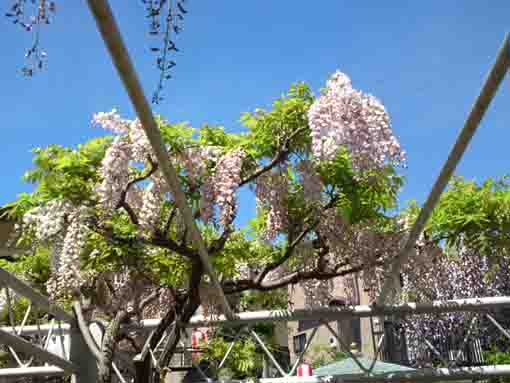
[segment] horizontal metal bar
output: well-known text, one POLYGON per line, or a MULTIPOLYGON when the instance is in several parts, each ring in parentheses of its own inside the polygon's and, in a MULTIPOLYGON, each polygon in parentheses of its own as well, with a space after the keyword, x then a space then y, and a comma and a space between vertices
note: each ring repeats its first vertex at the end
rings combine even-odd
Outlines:
POLYGON ((78 368, 72 363, 40 347, 35 345, 28 341, 16 335, 11 334, 0 329, 0 343, 8 345, 15 349, 15 350, 23 352, 40 360, 47 363, 61 368, 70 373, 78 372, 78 368))
POLYGON ((24 377, 33 377, 37 376, 42 377, 52 377, 65 376, 66 372, 58 367, 50 366, 41 366, 37 367, 31 367, 9 368, 0 368, 0 378, 9 377, 7 378, 24 377))
POLYGON ((500 365, 496 366, 485 366, 473 367, 451 368, 445 368, 404 372, 397 372, 393 373, 368 376, 358 375, 343 376, 339 375, 331 377, 326 376, 271 378, 260 379, 260 383, 320 383, 324 382, 335 383, 356 383, 405 382, 422 382, 467 380, 502 376, 506 376, 510 375, 510 365, 500 365))
MULTIPOLYGON (((51 327, 51 323, 46 324, 41 324, 40 326, 34 325, 26 325, 22 327, 23 331, 22 335, 25 336, 41 335, 44 336, 50 331, 51 327)), ((71 326, 66 323, 62 323, 59 328, 53 330, 53 335, 57 336, 69 334, 71 326)), ((10 327, 0 327, 0 330, 10 334, 14 334, 18 332, 21 328, 21 326, 15 326, 14 328, 9 326, 10 327)))
MULTIPOLYGON (((295 321, 317 319, 328 321, 343 319, 393 315, 397 317, 416 314, 457 312, 482 311, 503 307, 510 307, 510 297, 489 297, 487 298, 475 298, 441 301, 434 301, 427 303, 409 303, 394 305, 376 306, 366 305, 350 306, 337 308, 329 307, 325 308, 282 310, 247 312, 238 314, 236 319, 228 320, 224 316, 220 316, 216 319, 210 320, 203 316, 194 316, 186 326, 192 328, 222 325, 231 326, 261 322, 295 321)), ((144 327, 149 328, 157 325, 158 320, 142 320, 144 327)))
MULTIPOLYGON (((193 316, 189 323, 182 325, 189 328, 204 327, 222 325, 235 326, 241 324, 246 324, 262 322, 279 322, 318 319, 334 321, 334 320, 376 316, 392 315, 397 316, 416 315, 428 313, 467 312, 485 311, 503 307, 510 307, 510 296, 496 297, 475 298, 441 301, 434 301, 427 303, 409 303, 396 305, 374 306, 367 305, 349 306, 338 308, 324 308, 263 311, 246 312, 237 314, 236 320, 228 321, 224 316, 220 316, 216 319, 210 321, 204 316, 193 316)), ((131 327, 142 331, 152 331, 159 323, 160 319, 146 319, 141 321, 142 327, 131 327)), ((23 335, 34 335, 39 333, 38 326, 24 326, 23 335)), ((4 332, 13 333, 20 327, 0 327, 4 332)), ((69 332, 69 324, 62 324, 62 332, 58 331, 58 335, 69 332)), ((44 324, 39 327, 42 333, 49 331, 50 324, 44 324)))
POLYGON ((73 316, 68 313, 59 307, 51 303, 47 297, 39 293, 13 275, 1 268, 0 269, 0 284, 13 290, 18 294, 27 298, 34 304, 42 308, 52 314, 58 319, 71 323, 74 319, 73 316))

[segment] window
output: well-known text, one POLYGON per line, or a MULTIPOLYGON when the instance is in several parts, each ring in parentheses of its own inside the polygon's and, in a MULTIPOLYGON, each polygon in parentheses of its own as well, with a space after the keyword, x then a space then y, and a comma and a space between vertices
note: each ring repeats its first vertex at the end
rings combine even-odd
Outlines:
POLYGON ((294 346, 294 350, 295 354, 297 354, 301 353, 304 349, 306 342, 307 336, 306 338, 306 333, 304 333, 294 336, 293 340, 294 346))
POLYGON ((361 341, 362 343, 361 334, 361 327, 360 318, 355 318, 351 319, 351 325, 353 340, 357 345, 361 350, 361 341))
POLYGON ((296 331, 300 332, 312 329, 321 325, 321 324, 320 320, 301 320, 299 321, 298 322, 298 330, 296 331))

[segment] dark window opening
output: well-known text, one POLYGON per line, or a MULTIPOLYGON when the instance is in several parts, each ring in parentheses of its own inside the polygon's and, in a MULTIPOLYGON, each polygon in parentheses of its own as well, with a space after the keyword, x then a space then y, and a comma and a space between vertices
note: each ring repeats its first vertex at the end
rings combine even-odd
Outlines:
POLYGON ((304 333, 294 336, 293 340, 294 348, 294 352, 297 354, 301 353, 304 350, 306 342, 307 336, 306 338, 306 333, 304 333))

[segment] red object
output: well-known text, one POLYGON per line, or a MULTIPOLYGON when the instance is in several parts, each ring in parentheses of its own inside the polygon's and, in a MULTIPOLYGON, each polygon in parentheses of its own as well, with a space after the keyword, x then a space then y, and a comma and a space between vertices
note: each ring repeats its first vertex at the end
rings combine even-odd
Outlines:
MULTIPOLYGON (((205 331, 197 330, 192 331, 191 342, 192 349, 198 349, 200 348, 200 344, 204 342, 207 342, 207 334, 205 331)), ((192 352, 192 358, 194 359, 198 358, 199 354, 198 352, 192 352)))
POLYGON ((305 377, 312 376, 312 370, 311 366, 305 363, 304 363, 300 365, 297 370, 297 376, 300 377, 305 377))

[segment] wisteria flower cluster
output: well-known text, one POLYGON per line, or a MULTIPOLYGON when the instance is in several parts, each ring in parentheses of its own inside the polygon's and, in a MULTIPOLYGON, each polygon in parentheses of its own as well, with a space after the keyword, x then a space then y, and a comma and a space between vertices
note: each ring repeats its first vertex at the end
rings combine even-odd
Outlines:
POLYGON ((288 220, 287 214, 288 214, 287 196, 288 190, 288 179, 282 171, 275 171, 263 175, 257 179, 256 190, 257 207, 268 208, 264 238, 267 241, 274 240, 279 232, 286 227, 288 220))
POLYGON ((128 120, 122 119, 120 115, 115 108, 111 112, 101 112, 93 114, 92 121, 92 126, 100 126, 117 134, 127 134, 129 131, 130 122, 128 120))
MULTIPOLYGON (((435 300, 443 300, 506 295, 509 286, 504 271, 508 269, 510 263, 504 257, 500 259, 500 268, 498 272, 492 272, 486 258, 469 249, 459 249, 456 253, 448 256, 440 256, 436 251, 431 261, 423 262, 412 260, 403 273, 402 302, 409 300, 420 302, 425 302, 435 300)), ((427 351, 420 348, 424 338, 441 347, 437 342, 456 342, 451 348, 461 349, 463 340, 470 343, 478 341, 484 344, 491 343, 498 332, 487 323, 484 323, 481 317, 468 312, 452 312, 440 314, 430 314, 410 317, 409 322, 404 324, 403 328, 406 332, 406 336, 410 353, 419 364, 425 364, 430 363, 433 356, 427 351)))
POLYGON ((122 193, 128 182, 129 178, 129 165, 132 153, 132 145, 126 140, 125 136, 118 136, 107 150, 101 164, 100 173, 103 181, 97 185, 96 190, 101 205, 106 212, 110 212, 114 210, 120 201, 122 193))
POLYGON ((216 203, 219 209, 219 223, 224 226, 230 225, 236 213, 237 205, 236 196, 236 192, 241 181, 242 162, 245 154, 241 148, 227 153, 219 159, 213 174, 206 179, 202 192, 201 205, 201 217, 206 223, 212 218, 213 210, 213 203, 216 203))
POLYGON ((323 185, 320 175, 318 174, 312 161, 308 160, 303 160, 298 163, 297 168, 300 173, 302 181, 304 195, 307 201, 312 202, 316 202, 320 201, 322 191, 324 186, 323 185))
POLYGON ((381 102, 377 99, 353 88, 350 78, 343 73, 337 72, 329 79, 324 93, 313 103, 308 112, 308 117, 312 138, 312 151, 316 160, 333 160, 342 146, 348 148, 354 170, 363 170, 380 169, 388 162, 395 164, 405 161, 405 154, 391 128, 389 116, 381 102))
POLYGON ((51 245, 52 255, 51 263, 52 271, 50 278, 47 283, 47 290, 54 299, 64 297, 73 293, 82 283, 82 275, 80 271, 80 255, 85 244, 88 230, 84 222, 87 216, 86 207, 75 207, 69 201, 52 200, 42 206, 34 208, 24 215, 22 223, 23 230, 33 232, 37 242, 51 245))

